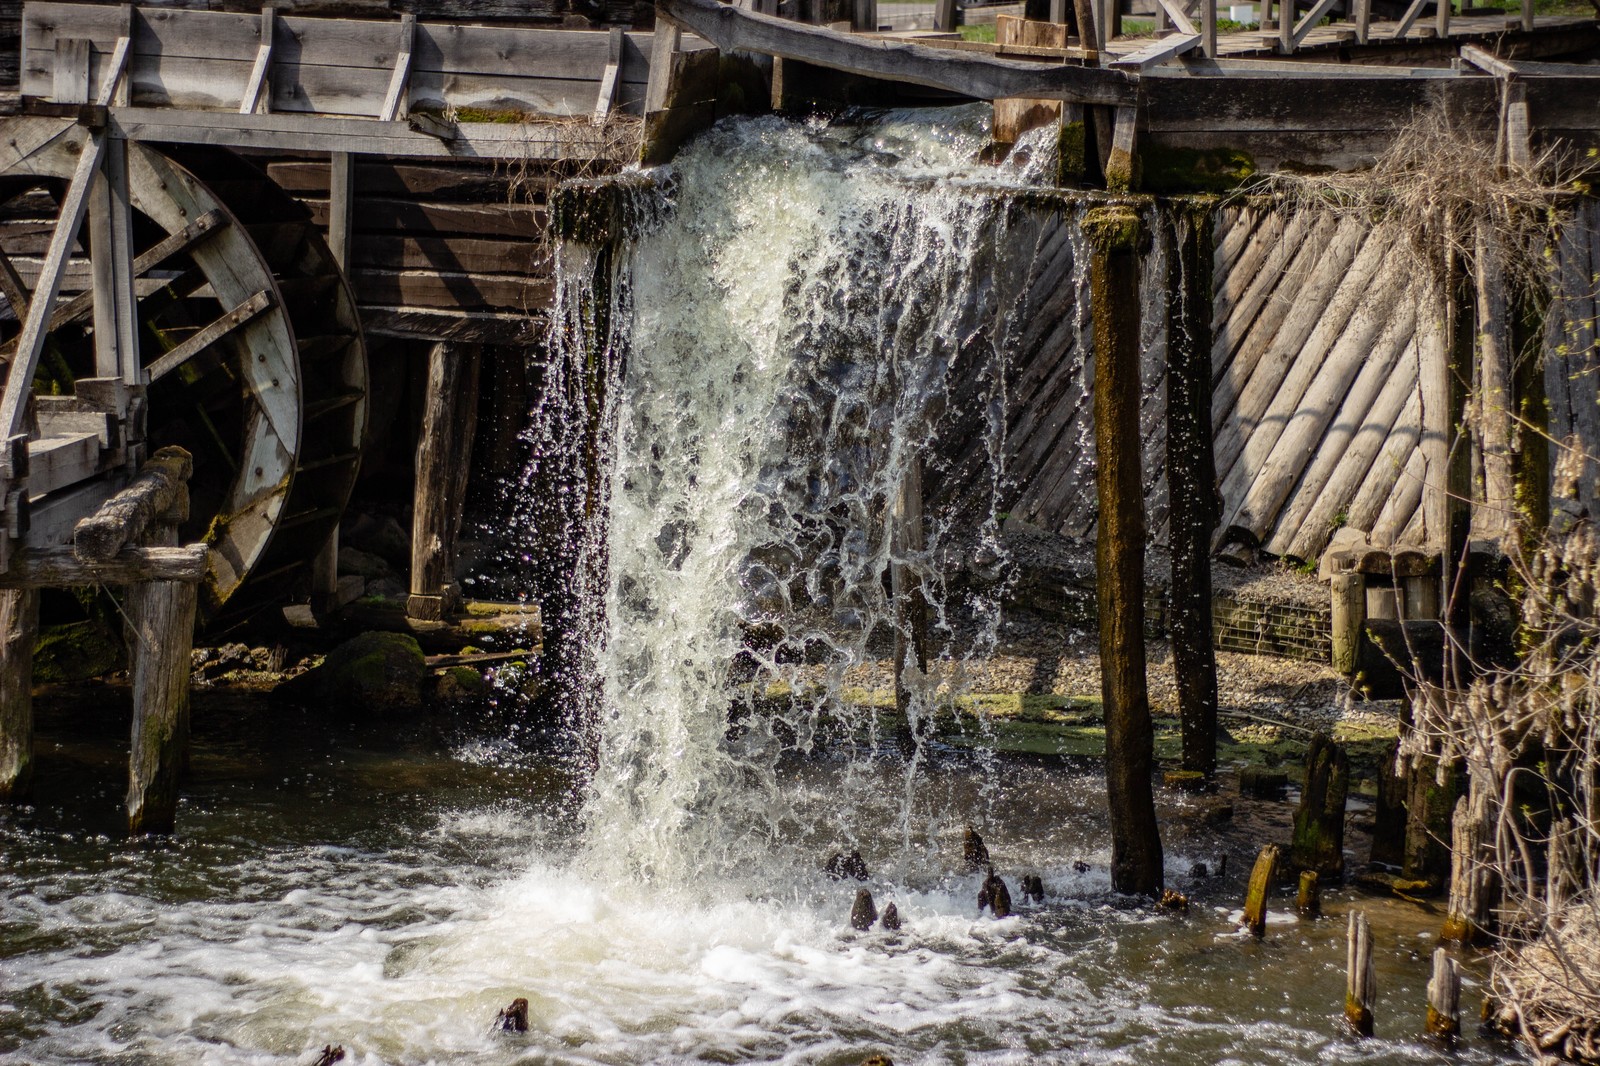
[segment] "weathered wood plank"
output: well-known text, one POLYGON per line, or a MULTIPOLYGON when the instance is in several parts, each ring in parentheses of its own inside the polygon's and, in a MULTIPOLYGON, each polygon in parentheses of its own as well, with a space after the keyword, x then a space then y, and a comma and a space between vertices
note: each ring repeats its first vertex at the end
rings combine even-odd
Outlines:
POLYGON ((101 468, 101 451, 99 435, 94 432, 78 432, 70 435, 33 440, 28 443, 29 471, 27 487, 31 496, 41 496, 47 493, 87 479, 99 473, 101 468))
POLYGON ((724 51, 745 50, 807 62, 821 66, 961 93, 980 99, 1014 96, 1068 99, 1086 103, 1133 104, 1136 85, 1125 73, 1089 67, 1050 67, 934 49, 908 43, 849 38, 829 31, 739 10, 710 0, 661 0, 658 12, 707 39, 724 51))
POLYGON ((0 574, 0 588, 5 590, 102 585, 130 585, 146 581, 200 582, 206 574, 209 549, 203 543, 185 546, 125 547, 106 560, 94 562, 79 560, 71 547, 28 548, 15 553, 8 571, 0 574))
MULTIPOLYGON (((193 469, 192 459, 185 449, 169 446, 157 451, 143 466, 135 479, 92 514, 80 519, 74 530, 74 552, 83 562, 102 562, 115 556, 125 545, 139 538, 153 525, 168 518, 170 512, 187 510, 186 482, 193 469)), ((186 513, 170 514, 173 525, 187 517, 186 513)))
POLYGON ((353 265, 360 267, 376 267, 394 270, 426 270, 504 275, 528 274, 545 277, 549 272, 540 249, 525 240, 497 240, 462 237, 423 237, 359 234, 354 242, 353 265))
MULTIPOLYGON (((355 199, 351 228, 361 241, 372 240, 391 231, 418 239, 498 238, 528 253, 527 241, 542 234, 547 216, 543 208, 527 204, 481 204, 418 203, 414 201, 362 196, 355 199)), ((328 223, 328 200, 303 201, 310 208, 313 224, 325 228, 328 223)), ((514 262, 516 255, 505 255, 514 262)))
POLYGON ((244 325, 273 306, 275 299, 269 289, 257 292, 152 362, 146 369, 148 381, 153 383, 244 325))
POLYGON ((530 345, 543 335, 545 320, 540 314, 403 307, 388 307, 363 304, 362 308, 363 328, 367 335, 412 340, 461 342, 522 347, 530 345))
POLYGON ((554 285, 549 279, 523 276, 493 276, 441 271, 398 271, 358 268, 352 273, 351 282, 359 302, 392 306, 472 309, 485 307, 524 310, 539 310, 549 307, 554 285))
MULTIPOLYGON (((24 802, 30 797, 33 775, 34 722, 32 704, 33 654, 38 634, 38 593, 36 589, 6 589, 0 592, 0 802, 24 802)), ((0 573, 0 582, 11 575, 0 573)), ((25 553, 15 553, 13 567, 17 557, 25 553)))

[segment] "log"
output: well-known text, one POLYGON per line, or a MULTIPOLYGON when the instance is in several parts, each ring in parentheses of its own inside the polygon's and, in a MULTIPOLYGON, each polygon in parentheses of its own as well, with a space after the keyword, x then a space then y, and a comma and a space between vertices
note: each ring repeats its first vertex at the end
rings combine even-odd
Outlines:
POLYGON ((1429 1035, 1452 1046, 1460 1034, 1460 1004, 1461 980, 1458 964, 1443 947, 1436 949, 1433 958, 1432 976, 1427 986, 1428 1004, 1425 1029, 1429 1035))
POLYGON ((189 724, 189 685, 197 585, 169 580, 136 584, 127 591, 125 606, 130 623, 130 681, 133 697, 133 723, 129 789, 126 803, 129 831, 136 834, 165 834, 174 831, 179 777, 187 756, 189 724))
MULTIPOLYGON (((1429 475, 1429 457, 1424 448, 1419 446, 1411 450, 1399 474, 1388 479, 1391 489, 1372 523, 1370 539, 1375 546, 1388 547, 1398 543, 1408 523, 1419 507, 1425 505, 1426 493, 1430 490, 1426 480, 1429 475)), ((1422 410, 1423 404, 1418 403, 1418 411, 1422 410)))
POLYGON ((1372 944, 1370 927, 1364 912, 1352 911, 1349 916, 1347 938, 1347 991, 1344 1016, 1354 1032, 1360 1037, 1371 1037, 1374 1031, 1373 1004, 1375 1000, 1375 973, 1372 955, 1372 944))
POLYGON ((1441 934, 1441 940, 1465 946, 1482 945, 1492 938, 1493 915, 1499 879, 1492 861, 1490 834, 1491 798, 1489 785, 1477 774, 1469 778, 1467 794, 1457 800, 1452 820, 1451 874, 1447 915, 1441 934))
POLYGON ((209 549, 204 543, 179 547, 123 547, 113 556, 102 561, 85 562, 78 558, 75 549, 66 546, 24 549, 13 556, 9 569, 0 575, 0 589, 17 589, 103 585, 130 585, 148 581, 173 581, 198 584, 207 574, 209 549))
POLYGON ((1300 874, 1297 893, 1297 912, 1302 919, 1313 919, 1321 917, 1320 880, 1318 873, 1312 870, 1303 870, 1300 874))
POLYGON ((1312 736, 1307 755, 1305 784, 1295 813, 1291 859, 1295 868, 1314 871, 1337 882, 1344 873, 1343 847, 1345 810, 1349 781, 1348 759, 1344 749, 1325 734, 1319 733, 1312 736))
POLYGON ((8 589, 0 592, 0 802, 24 802, 31 794, 33 764, 32 665, 34 648, 38 634, 38 593, 36 589, 8 589))
POLYGON ((1183 768, 1210 776, 1216 768, 1218 694, 1211 600, 1210 544, 1219 516, 1211 433, 1211 267, 1214 257, 1209 212, 1193 211, 1183 216, 1170 244, 1168 290, 1177 296, 1168 302, 1167 343, 1166 466, 1170 512, 1171 568, 1171 649, 1178 696, 1183 768))
POLYGON ((1332 648, 1331 664, 1336 671, 1347 677, 1353 677, 1356 672, 1365 614, 1365 578, 1358 571, 1336 573, 1332 578, 1331 642, 1332 648))
POLYGON ((1515 458, 1513 454, 1514 400, 1511 383, 1512 374, 1507 297, 1504 277, 1498 261, 1499 242, 1487 220, 1478 222, 1475 238, 1477 268, 1475 278, 1478 330, 1478 387, 1475 399, 1475 420, 1482 457, 1483 491, 1481 506, 1473 516, 1473 537, 1489 539, 1508 548, 1515 512, 1515 458))
POLYGON ((96 513, 79 521, 74 530, 74 550, 78 559, 86 563, 103 562, 112 558, 126 544, 140 537, 146 528, 181 502, 186 510, 187 496, 183 488, 193 469, 192 457, 185 449, 168 445, 160 449, 144 464, 135 480, 100 507, 96 513))
POLYGON ((422 620, 442 620, 455 606, 460 597, 453 577, 454 549, 461 516, 475 420, 478 347, 438 343, 429 351, 420 441, 415 464, 416 475, 413 507, 412 558, 407 615, 422 620))
POLYGON ((1267 920, 1267 900, 1276 877, 1280 851, 1276 845, 1268 844, 1263 847, 1258 855, 1249 878, 1244 909, 1244 924, 1249 933, 1258 939, 1264 937, 1267 920))
POLYGON ((1158 898, 1163 885, 1162 847, 1155 813, 1152 783, 1154 734, 1148 699, 1144 637, 1144 573, 1145 524, 1140 435, 1140 264, 1141 224, 1138 214, 1128 206, 1091 209, 1082 223, 1092 249, 1090 276, 1094 337, 1094 412, 1099 510, 1096 563, 1102 689, 1107 745, 1107 789, 1112 831, 1112 883, 1115 891, 1158 898))

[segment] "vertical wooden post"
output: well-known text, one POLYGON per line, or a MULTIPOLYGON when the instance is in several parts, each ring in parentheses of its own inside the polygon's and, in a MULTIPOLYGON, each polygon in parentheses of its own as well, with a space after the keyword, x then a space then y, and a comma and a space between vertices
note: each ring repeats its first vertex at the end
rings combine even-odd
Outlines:
POLYGON ((852 29, 856 31, 875 32, 878 28, 877 0, 854 0, 852 11, 852 29))
POLYGON ((1458 965, 1445 948, 1437 948, 1433 957, 1432 975, 1427 987, 1428 1001, 1426 1029, 1428 1035, 1452 1045, 1460 1034, 1460 1004, 1461 980, 1458 965))
POLYGON ((1473 516, 1473 534, 1488 538, 1505 548, 1512 529, 1515 504, 1515 459, 1513 453, 1513 406, 1508 307, 1503 272, 1499 264, 1498 240, 1486 219, 1477 222, 1475 237, 1476 265, 1475 282, 1478 328, 1478 378, 1476 422, 1482 455, 1484 488, 1482 513, 1473 516))
POLYGON ((935 9, 935 28, 942 32, 952 32, 956 30, 958 13, 956 0, 936 0, 935 9))
POLYGON ((1521 0, 1520 10, 1521 20, 1521 27, 1524 32, 1531 32, 1534 28, 1535 17, 1533 0, 1521 0))
POLYGON ((1184 212, 1172 237, 1167 286, 1175 298, 1168 303, 1167 472, 1171 538, 1171 648, 1178 695, 1183 769, 1212 775, 1216 764, 1218 693, 1213 634, 1210 543, 1221 514, 1217 497, 1212 428, 1212 218, 1204 208, 1184 212))
POLYGON ((0 590, 0 802, 19 802, 27 799, 31 792, 33 764, 33 716, 31 699, 33 652, 38 634, 38 591, 34 589, 0 590))
POLYGON ((681 30, 678 26, 663 19, 658 15, 652 39, 649 70, 643 108, 646 115, 665 109, 672 76, 673 57, 681 45, 681 30))
POLYGON ((187 582, 153 581, 128 587, 125 608, 132 625, 130 680, 133 693, 133 724, 129 790, 126 801, 129 830, 134 833, 169 833, 174 830, 179 777, 185 763, 189 728, 189 687, 193 630, 198 586, 187 582))
POLYGON ((1268 844, 1261 848, 1249 878, 1243 916, 1246 929, 1258 939, 1264 936, 1267 919, 1267 900, 1276 877, 1280 853, 1276 845, 1268 844))
POLYGON ((1200 10, 1199 14, 1202 20, 1201 31, 1201 42, 1202 50, 1207 58, 1215 58, 1217 54, 1217 0, 1201 0, 1200 10))
POLYGON ((1436 9, 1436 28, 1437 36, 1442 39, 1448 36, 1452 11, 1452 0, 1437 0, 1436 9))
POLYGON ((890 514, 891 564, 891 589, 895 613, 894 648, 894 670, 896 706, 901 721, 911 725, 908 716, 913 692, 908 673, 920 684, 927 671, 927 607, 918 570, 903 560, 921 554, 925 546, 923 520, 922 465, 920 457, 913 456, 909 461, 890 514))
POLYGON ((1347 992, 1345 1008, 1346 1020, 1357 1035, 1364 1037, 1372 1037, 1374 1030, 1373 1004, 1375 1000, 1375 971, 1372 956, 1372 944, 1370 926, 1364 912, 1352 911, 1349 916, 1347 935, 1347 992))
POLYGON ((135 333, 136 299, 134 290, 131 215, 127 177, 127 143, 116 139, 105 146, 101 170, 91 191, 88 212, 94 299, 95 377, 122 378, 130 384, 141 384, 137 377, 130 380, 129 375, 138 373, 138 357, 135 333))
POLYGON ((1099 508, 1096 559, 1102 693, 1107 737, 1107 786, 1112 832, 1112 884, 1118 892, 1158 897, 1163 886, 1162 846, 1152 798, 1153 728, 1148 700, 1144 638, 1144 584, 1145 526, 1140 435, 1140 256, 1144 238, 1140 216, 1132 207, 1111 206, 1092 209, 1082 223, 1092 249, 1090 275, 1094 341, 1094 414, 1099 508))
MULTIPOLYGON (((353 228, 354 155, 344 152, 330 153, 328 223, 327 240, 330 252, 341 270, 347 270, 349 265, 353 228)), ((314 557, 312 564, 311 594, 313 610, 319 614, 338 609, 338 558, 340 547, 340 526, 336 522, 327 541, 314 557)))
POLYGON ((1354 569, 1335 573, 1331 579, 1332 594, 1331 631, 1333 668, 1346 677, 1353 677, 1356 672, 1366 612, 1365 576, 1354 569))
POLYGON ((1296 904, 1299 916, 1304 919, 1314 919, 1321 916, 1320 879, 1318 872, 1311 870, 1302 870, 1299 879, 1296 904))
POLYGON ((1295 812, 1291 860, 1296 868, 1313 870, 1337 882, 1344 873, 1343 851, 1345 811, 1349 784, 1349 765, 1345 750, 1321 732, 1313 736, 1307 753, 1305 782, 1300 802, 1295 812))
POLYGON ((1481 773, 1470 776, 1467 795, 1458 799, 1453 815, 1452 833, 1451 876, 1446 920, 1441 933, 1441 940, 1468 946, 1484 943, 1490 938, 1497 883, 1497 877, 1487 847, 1487 836, 1490 832, 1491 797, 1489 788, 1481 773))
POLYGON ((1279 9, 1278 28, 1279 36, 1278 49, 1280 53, 1287 55, 1293 53, 1295 47, 1294 40, 1294 28, 1297 14, 1294 0, 1279 0, 1279 9))
POLYGON ((1084 52, 1086 62, 1092 65, 1097 64, 1101 38, 1099 28, 1099 7, 1095 0, 1073 0, 1075 14, 1079 36, 1080 46, 1084 52))
POLYGON ((476 412, 478 349, 443 342, 433 345, 429 352, 420 441, 416 458, 412 537, 412 561, 407 613, 415 619, 440 620, 452 609, 459 596, 453 576, 454 547, 465 497, 466 469, 469 463, 476 412))
POLYGON ((1369 42, 1372 4, 1372 0, 1355 0, 1355 18, 1357 38, 1359 44, 1365 45, 1369 42))

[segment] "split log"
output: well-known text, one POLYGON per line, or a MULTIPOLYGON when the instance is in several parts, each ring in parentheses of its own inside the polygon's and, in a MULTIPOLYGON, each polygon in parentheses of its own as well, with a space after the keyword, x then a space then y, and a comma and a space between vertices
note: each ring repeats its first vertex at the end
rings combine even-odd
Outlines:
POLYGON ((1119 206, 1095 208, 1082 224, 1091 246, 1090 286, 1094 333, 1094 413, 1099 511, 1096 557, 1102 695, 1107 735, 1107 787, 1112 833, 1112 886, 1118 892, 1158 897, 1163 885, 1163 859, 1152 786, 1154 734, 1148 699, 1144 637, 1144 550, 1146 538, 1139 421, 1141 398, 1140 277, 1141 221, 1134 208, 1119 206))
POLYGON ((1490 789, 1478 774, 1469 779, 1467 794, 1457 800, 1453 815, 1450 888, 1446 920, 1441 935, 1442 940, 1467 946, 1483 943, 1490 939, 1497 884, 1497 876, 1489 854, 1489 843, 1491 804, 1490 789))
POLYGON ((0 802, 21 802, 28 798, 31 791, 33 768, 33 724, 32 691, 33 653, 38 634, 38 590, 27 588, 0 590, 0 802))
POLYGON ((1244 910, 1244 923, 1249 932, 1258 939, 1264 936, 1267 922, 1267 900, 1276 877, 1280 851, 1276 845, 1268 844, 1262 848, 1254 865, 1249 879, 1244 910))
POLYGON ((1375 1001, 1375 977, 1370 926, 1364 912, 1352 911, 1349 917, 1347 937, 1347 991, 1345 1007, 1346 1020, 1357 1035, 1364 1037, 1372 1037, 1374 1029, 1373 1005, 1375 1001))
POLYGON ((74 548, 77 558, 85 562, 103 562, 110 559, 126 544, 138 539, 147 527, 159 519, 174 525, 187 517, 187 481, 194 467, 190 452, 175 446, 167 446, 160 449, 145 462, 136 478, 125 488, 104 503, 95 513, 80 520, 74 528, 74 548), (173 513, 176 508, 185 513, 173 513))
POLYGON ((863 888, 858 890, 850 914, 850 926, 859 931, 866 931, 878 920, 878 912, 871 894, 869 890, 863 888))
POLYGON ((442 620, 460 599, 453 573, 454 550, 463 508, 475 422, 479 358, 478 346, 438 343, 429 351, 420 442, 417 450, 412 533, 412 563, 407 611, 412 618, 442 620))
POLYGON ((1434 954, 1432 976, 1427 987, 1428 1001, 1426 1028, 1428 1035, 1450 1044, 1454 1043, 1460 1032, 1460 1003, 1461 981, 1458 965, 1445 948, 1437 948, 1434 954))
POLYGON ((186 760, 189 725, 189 687, 194 620, 197 603, 197 585, 173 581, 139 583, 128 588, 125 604, 130 626, 131 669, 130 682, 133 694, 133 724, 129 790, 126 803, 130 833, 169 833, 174 830, 179 776, 186 760))
POLYGON ((1312 870, 1337 882, 1344 873, 1343 849, 1345 812, 1349 780, 1349 765, 1345 750, 1325 734, 1316 733, 1308 747, 1305 783, 1295 815, 1291 858, 1294 868, 1312 870))
POLYGON ((1300 875, 1297 894, 1297 912, 1302 919, 1314 919, 1321 916, 1320 881, 1318 873, 1313 870, 1303 870, 1300 875))

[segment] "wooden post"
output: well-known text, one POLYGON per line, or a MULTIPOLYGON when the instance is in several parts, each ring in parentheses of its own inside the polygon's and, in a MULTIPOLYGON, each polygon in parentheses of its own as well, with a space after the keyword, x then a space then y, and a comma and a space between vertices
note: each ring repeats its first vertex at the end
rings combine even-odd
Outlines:
POLYGON ((1368 43, 1370 31, 1372 0, 1355 0, 1355 17, 1357 40, 1359 44, 1364 45, 1368 43))
POLYGON ((479 352, 476 347, 441 342, 433 345, 429 352, 420 441, 416 458, 412 537, 412 562, 407 612, 412 619, 441 620, 454 606, 459 596, 453 573, 455 539, 459 530, 475 422, 479 352))
POLYGON ((901 721, 909 725, 912 685, 907 675, 911 671, 919 689, 927 670, 927 607, 918 570, 904 560, 921 554, 925 547, 923 517, 922 464, 920 456, 913 456, 909 460, 890 514, 891 565, 890 573, 895 615, 894 644, 894 670, 896 707, 901 721))
POLYGON ((1107 786, 1112 832, 1112 884, 1118 892, 1158 897, 1163 886, 1162 848, 1152 795, 1153 729, 1148 700, 1144 638, 1144 559, 1146 538, 1140 436, 1140 255, 1143 235, 1140 217, 1132 207, 1118 206, 1092 209, 1082 223, 1092 249, 1090 275, 1094 341, 1094 413, 1099 507, 1096 558, 1102 694, 1107 738, 1107 786))
POLYGON ((1355 569, 1335 573, 1331 578, 1332 598, 1331 623, 1332 667, 1346 677, 1353 677, 1356 672, 1365 619, 1366 597, 1364 575, 1355 569))
POLYGON ((33 652, 38 634, 38 591, 34 589, 0 589, 0 803, 25 801, 31 793, 33 762, 33 717, 31 700, 33 652))
POLYGON ((1208 58, 1215 58, 1217 54, 1217 0, 1201 0, 1200 15, 1202 20, 1201 31, 1201 45, 1204 55, 1208 58))
POLYGON ((1075 14, 1079 36, 1080 46, 1085 54, 1085 62, 1090 65, 1097 65, 1101 38, 1098 25, 1099 20, 1098 5, 1092 0, 1073 0, 1075 14))
POLYGON ((1497 876, 1488 853, 1487 837, 1490 832, 1491 797, 1489 788, 1481 773, 1470 777, 1467 794, 1458 799, 1453 816, 1450 890, 1446 921, 1441 932, 1441 940, 1468 946, 1486 943, 1490 938, 1497 883, 1497 876))
POLYGON ((1452 0, 1437 0, 1436 9, 1436 28, 1437 36, 1442 39, 1448 37, 1452 10, 1452 0))
MULTIPOLYGON (((331 255, 341 270, 348 269, 353 229, 354 156, 350 153, 330 152, 328 223, 327 241, 331 255)), ((338 558, 340 547, 340 527, 335 523, 327 541, 313 559, 311 579, 312 609, 317 613, 326 613, 338 609, 338 558)))
POLYGON ((1458 965, 1445 948, 1437 948, 1434 953, 1432 975, 1427 987, 1428 1001, 1426 1028, 1427 1034, 1452 1046, 1460 1033, 1460 1004, 1461 980, 1458 965))
POLYGON ((648 114, 665 109, 672 77, 673 57, 681 45, 681 28, 658 15, 652 39, 647 83, 643 107, 644 113, 648 114))
POLYGON ((1208 209, 1198 208, 1181 214, 1169 248, 1168 289, 1177 296, 1168 303, 1167 472, 1171 538, 1171 649, 1178 696, 1183 769, 1212 775, 1216 762, 1218 695, 1212 612, 1210 545, 1219 517, 1211 421, 1212 391, 1212 220, 1208 209))
POLYGON ((1515 458, 1513 454, 1513 407, 1508 308, 1503 271, 1499 263, 1499 242, 1487 219, 1478 221, 1475 234, 1475 287, 1478 329, 1478 386, 1475 402, 1482 461, 1484 491, 1481 511, 1472 517, 1473 535, 1491 540, 1502 549, 1509 547, 1515 504, 1515 458))
POLYGON ((1375 998, 1375 977, 1370 926, 1363 912, 1353 910, 1349 916, 1347 936, 1347 992, 1345 1008, 1346 1020, 1358 1036, 1371 1037, 1374 1030, 1373 1005, 1375 998))
POLYGON ((126 804, 131 833, 169 833, 174 830, 179 776, 186 760, 189 726, 189 687, 193 631, 198 587, 189 582, 155 581, 129 586, 125 607, 130 623, 130 682, 133 694, 133 723, 129 789, 126 804))
POLYGON ((1320 877, 1314 870, 1303 870, 1299 878, 1297 896, 1297 912, 1302 919, 1314 919, 1321 916, 1320 890, 1320 877))
POLYGON ((956 0, 936 0, 935 9, 935 28, 942 32, 954 32, 957 27, 957 7, 956 0))
POLYGON ((1337 882, 1344 873, 1343 849, 1345 812, 1349 779, 1348 760, 1344 749, 1324 734, 1318 733, 1312 737, 1307 756, 1305 784, 1295 813, 1291 861, 1297 869, 1315 871, 1337 882))
POLYGON ((1267 916, 1267 900, 1276 877, 1280 851, 1276 845, 1268 844, 1261 849, 1249 878, 1244 909, 1244 923, 1249 932, 1258 939, 1265 935, 1267 916))

